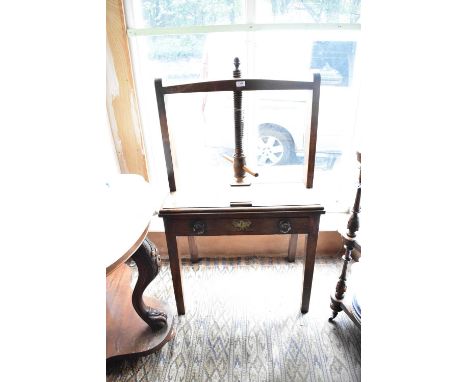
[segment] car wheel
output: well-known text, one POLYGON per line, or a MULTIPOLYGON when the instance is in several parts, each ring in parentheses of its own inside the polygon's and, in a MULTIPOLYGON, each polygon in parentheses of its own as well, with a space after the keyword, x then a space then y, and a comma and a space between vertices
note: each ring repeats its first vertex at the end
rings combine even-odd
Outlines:
POLYGON ((259 134, 257 142, 257 164, 260 166, 269 166, 287 164, 291 162, 295 158, 294 143, 288 132, 283 128, 270 125, 259 126, 259 134))

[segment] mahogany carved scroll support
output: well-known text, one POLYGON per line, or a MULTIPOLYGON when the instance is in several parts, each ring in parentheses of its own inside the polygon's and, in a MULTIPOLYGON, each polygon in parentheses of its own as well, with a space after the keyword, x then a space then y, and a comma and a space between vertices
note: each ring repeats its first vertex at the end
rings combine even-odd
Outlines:
POLYGON ((143 300, 143 294, 148 285, 152 282, 158 273, 161 261, 155 246, 147 238, 145 240, 132 257, 135 262, 138 269, 138 277, 132 296, 132 303, 135 310, 140 317, 150 326, 153 331, 156 331, 164 327, 167 323, 167 315, 166 313, 148 306, 147 306, 143 300))

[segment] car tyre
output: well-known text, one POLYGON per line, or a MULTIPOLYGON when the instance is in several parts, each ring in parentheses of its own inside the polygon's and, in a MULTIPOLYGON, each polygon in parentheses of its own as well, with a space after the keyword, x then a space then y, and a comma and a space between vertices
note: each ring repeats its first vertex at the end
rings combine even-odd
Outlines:
POLYGON ((296 159, 294 142, 287 130, 279 126, 273 125, 259 125, 259 132, 257 144, 257 164, 267 166, 290 164, 296 159))

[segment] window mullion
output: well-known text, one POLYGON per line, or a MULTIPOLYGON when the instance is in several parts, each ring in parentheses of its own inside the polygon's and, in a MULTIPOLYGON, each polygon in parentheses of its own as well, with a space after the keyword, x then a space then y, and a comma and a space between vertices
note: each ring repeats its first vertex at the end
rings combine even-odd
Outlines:
POLYGON ((256 0, 245 0, 246 18, 246 22, 249 24, 254 24, 255 22, 256 16, 255 12, 256 10, 256 0))

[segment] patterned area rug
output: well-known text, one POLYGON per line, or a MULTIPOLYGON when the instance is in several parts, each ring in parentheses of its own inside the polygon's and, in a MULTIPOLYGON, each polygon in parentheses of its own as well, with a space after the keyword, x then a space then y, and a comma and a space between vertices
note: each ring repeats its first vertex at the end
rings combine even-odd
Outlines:
MULTIPOLYGON (((291 264, 282 258, 242 258, 226 259, 221 258, 203 260, 193 265, 188 261, 183 263, 182 275, 185 295, 186 315, 175 318, 176 337, 159 351, 151 355, 107 365, 107 381, 271 381, 360 381, 360 332, 344 313, 340 313, 333 323, 327 322, 331 312, 329 295, 334 290, 341 267, 340 259, 318 258, 316 262, 309 313, 302 315, 300 310, 303 264, 302 258, 291 264)), ((168 302, 176 310, 168 261, 163 263, 161 272, 144 293, 168 302)))

